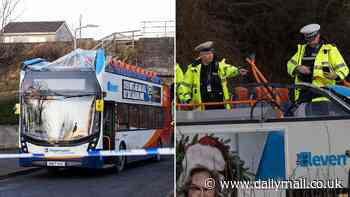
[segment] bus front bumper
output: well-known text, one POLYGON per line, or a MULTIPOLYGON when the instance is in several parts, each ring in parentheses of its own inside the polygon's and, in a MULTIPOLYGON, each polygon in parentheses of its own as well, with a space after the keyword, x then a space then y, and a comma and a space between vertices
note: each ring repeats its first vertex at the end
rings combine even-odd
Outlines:
POLYGON ((30 167, 34 166, 47 167, 63 167, 61 168, 68 167, 76 167, 91 168, 100 169, 98 168, 103 168, 104 164, 104 160, 103 157, 81 157, 83 158, 65 159, 54 159, 44 158, 46 159, 40 158, 20 158, 19 161, 19 165, 22 167, 30 167))

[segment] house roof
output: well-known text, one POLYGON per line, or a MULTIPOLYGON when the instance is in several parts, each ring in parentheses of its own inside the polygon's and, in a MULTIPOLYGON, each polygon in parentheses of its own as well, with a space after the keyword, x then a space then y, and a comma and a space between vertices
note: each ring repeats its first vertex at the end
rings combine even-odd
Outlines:
POLYGON ((7 24, 4 28, 4 33, 18 33, 41 32, 55 32, 66 22, 62 21, 40 21, 36 22, 11 22, 7 24))

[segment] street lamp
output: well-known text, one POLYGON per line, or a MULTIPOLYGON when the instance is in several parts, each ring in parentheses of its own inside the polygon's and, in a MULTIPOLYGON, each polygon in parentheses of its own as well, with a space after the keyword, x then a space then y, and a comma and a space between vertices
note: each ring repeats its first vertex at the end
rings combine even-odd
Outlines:
POLYGON ((74 51, 77 47, 77 35, 76 35, 78 30, 80 30, 86 28, 91 28, 89 27, 94 28, 100 27, 98 25, 90 24, 87 25, 81 27, 79 27, 74 30, 74 51))

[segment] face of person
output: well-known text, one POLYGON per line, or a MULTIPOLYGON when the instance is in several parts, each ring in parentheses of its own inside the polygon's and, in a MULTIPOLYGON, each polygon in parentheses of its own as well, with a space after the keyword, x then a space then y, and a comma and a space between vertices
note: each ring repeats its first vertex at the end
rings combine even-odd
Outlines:
POLYGON ((320 34, 317 34, 314 38, 309 41, 308 42, 309 46, 314 47, 318 45, 320 41, 320 34))
POLYGON ((203 51, 202 53, 201 51, 199 55, 202 62, 202 63, 206 65, 210 64, 213 60, 214 56, 213 52, 209 51, 203 51))
POLYGON ((192 178, 190 188, 188 193, 188 197, 215 197, 215 189, 210 189, 206 188, 206 186, 205 182, 210 176, 211 175, 207 172, 203 171, 204 172, 200 172, 193 175, 192 178))

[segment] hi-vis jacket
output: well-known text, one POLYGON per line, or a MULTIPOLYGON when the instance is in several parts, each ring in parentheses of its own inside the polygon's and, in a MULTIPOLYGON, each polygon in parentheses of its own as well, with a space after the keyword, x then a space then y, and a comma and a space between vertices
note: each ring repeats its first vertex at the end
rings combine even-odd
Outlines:
POLYGON ((187 91, 186 86, 183 85, 184 75, 184 74, 179 64, 176 64, 175 70, 175 74, 176 82, 175 80, 176 94, 178 99, 182 98, 182 99, 186 100, 190 100, 190 95, 187 94, 187 91))
MULTIPOLYGON (((346 64, 338 49, 334 45, 330 44, 322 44, 317 54, 314 62, 313 77, 312 84, 318 87, 325 87, 336 84, 336 80, 329 79, 324 76, 323 67, 329 67, 330 72, 335 72, 338 80, 344 80, 349 73, 349 69, 346 64)), ((298 74, 295 69, 298 65, 302 65, 302 59, 304 55, 306 44, 301 44, 303 45, 298 45, 298 50, 290 60, 288 61, 287 66, 288 74, 295 78, 295 83, 303 82, 299 78, 298 74)), ((328 99, 322 97, 317 98, 313 98, 312 102, 324 101, 328 99)), ((299 98, 300 91, 295 91, 295 100, 298 100, 299 98)))
MULTIPOLYGON (((190 64, 184 76, 184 79, 181 85, 178 89, 181 89, 181 94, 179 91, 179 98, 181 102, 188 102, 190 99, 193 104, 201 104, 202 102, 201 94, 200 89, 200 80, 201 64, 194 65, 190 64)), ((219 63, 218 71, 218 75, 221 80, 221 84, 224 100, 226 101, 230 100, 231 96, 227 84, 227 79, 233 77, 238 76, 239 72, 238 68, 225 63, 225 59, 222 59, 219 63)), ((231 104, 225 104, 225 109, 231 109, 231 104)), ((196 110, 203 110, 204 108, 203 106, 199 106, 196 110)))
POLYGON ((184 78, 183 73, 183 72, 179 64, 176 64, 175 70, 176 72, 176 84, 180 84, 183 80, 183 76, 184 78))

